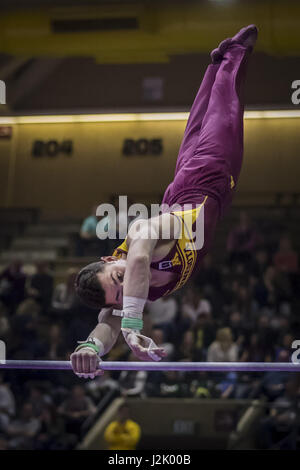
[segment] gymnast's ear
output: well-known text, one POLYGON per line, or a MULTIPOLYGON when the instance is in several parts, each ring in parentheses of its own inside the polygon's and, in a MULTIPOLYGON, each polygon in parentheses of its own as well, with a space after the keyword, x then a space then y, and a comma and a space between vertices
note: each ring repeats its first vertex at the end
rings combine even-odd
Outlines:
POLYGON ((117 261, 119 259, 115 256, 105 256, 101 257, 101 260, 105 262, 105 263, 117 261))

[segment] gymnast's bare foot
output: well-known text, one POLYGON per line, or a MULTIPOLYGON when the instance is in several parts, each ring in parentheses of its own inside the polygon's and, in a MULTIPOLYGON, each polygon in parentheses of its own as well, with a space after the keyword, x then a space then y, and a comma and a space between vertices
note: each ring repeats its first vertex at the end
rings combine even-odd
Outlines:
POLYGON ((250 25, 241 29, 236 35, 231 38, 227 38, 220 43, 218 47, 211 52, 212 63, 215 64, 221 61, 228 47, 233 44, 240 44, 248 48, 253 48, 257 39, 258 31, 257 27, 254 25, 250 25))

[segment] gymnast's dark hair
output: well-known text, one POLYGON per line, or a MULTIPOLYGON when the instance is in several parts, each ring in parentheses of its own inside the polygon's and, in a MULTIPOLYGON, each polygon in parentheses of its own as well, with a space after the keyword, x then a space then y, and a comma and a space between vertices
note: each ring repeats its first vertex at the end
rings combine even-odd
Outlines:
POLYGON ((103 271, 105 264, 104 260, 98 262, 92 263, 83 268, 77 275, 75 281, 75 289, 78 296, 79 296, 83 303, 92 308, 99 309, 106 306, 105 301, 105 292, 100 283, 97 277, 97 273, 103 271))

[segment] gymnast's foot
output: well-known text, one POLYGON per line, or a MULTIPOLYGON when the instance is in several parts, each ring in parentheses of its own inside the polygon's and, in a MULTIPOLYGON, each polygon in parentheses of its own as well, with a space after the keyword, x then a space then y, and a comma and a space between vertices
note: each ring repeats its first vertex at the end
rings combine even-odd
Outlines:
POLYGON ((240 44, 247 48, 252 49, 254 46, 257 39, 258 31, 256 25, 249 25, 249 26, 242 28, 236 35, 231 38, 228 38, 224 40, 219 44, 218 48, 214 49, 211 53, 211 58, 213 64, 219 63, 223 58, 224 54, 229 46, 233 44, 240 44))

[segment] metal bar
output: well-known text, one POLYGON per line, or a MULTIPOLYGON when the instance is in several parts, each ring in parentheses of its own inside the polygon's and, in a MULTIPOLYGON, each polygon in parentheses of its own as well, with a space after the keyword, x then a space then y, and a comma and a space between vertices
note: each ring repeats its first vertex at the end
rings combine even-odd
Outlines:
MULTIPOLYGON (((275 371, 281 371, 300 372, 300 364, 288 363, 273 363, 255 362, 251 363, 241 362, 221 362, 217 363, 207 362, 131 362, 105 361, 101 363, 101 369, 106 370, 133 370, 156 371, 205 371, 218 372, 245 371, 252 372, 275 371)), ((10 360, 0 361, 0 369, 21 369, 44 370, 73 370, 70 361, 60 361, 10 360)))

